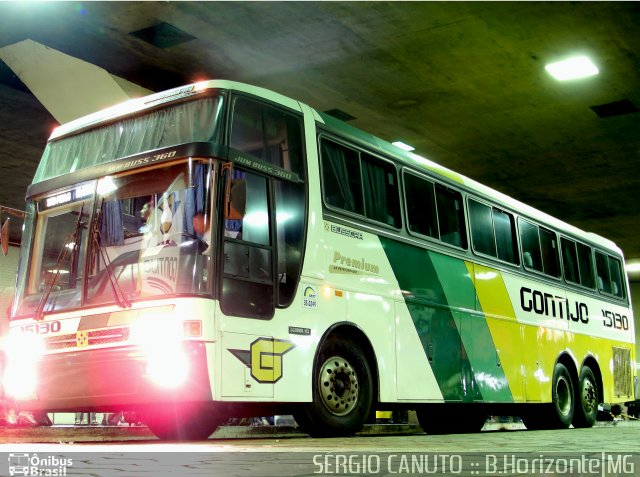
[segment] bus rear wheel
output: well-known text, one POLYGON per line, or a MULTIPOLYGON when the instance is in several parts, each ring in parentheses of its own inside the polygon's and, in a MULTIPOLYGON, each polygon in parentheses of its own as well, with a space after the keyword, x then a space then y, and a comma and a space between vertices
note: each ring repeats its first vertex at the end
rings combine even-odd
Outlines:
POLYGON ((360 430, 371 412, 373 404, 373 383, 372 374, 364 353, 356 343, 344 336, 329 337, 319 353, 314 370, 313 401, 302 405, 293 415, 301 430, 315 437, 328 437, 349 436, 360 430))
POLYGON ((597 382, 594 373, 589 367, 585 366, 581 371, 575 397, 576 404, 572 423, 575 428, 585 428, 592 427, 595 423, 598 411, 599 398, 597 382))
POLYGON ((224 420, 207 406, 181 403, 158 405, 145 409, 142 413, 142 420, 160 440, 182 440, 186 441, 205 440, 211 435, 224 420))
POLYGON ((575 404, 575 397, 573 381, 567 368, 561 362, 555 365, 552 381, 552 400, 551 404, 545 405, 536 405, 529 410, 522 418, 525 425, 529 430, 550 429, 567 429, 571 424, 574 416, 575 404))

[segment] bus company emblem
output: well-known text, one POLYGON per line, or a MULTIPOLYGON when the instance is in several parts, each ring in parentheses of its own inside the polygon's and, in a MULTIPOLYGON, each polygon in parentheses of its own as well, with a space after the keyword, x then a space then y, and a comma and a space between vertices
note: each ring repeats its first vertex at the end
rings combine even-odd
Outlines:
POLYGON ((308 308, 317 309, 318 307, 317 294, 314 287, 310 286, 305 286, 303 297, 303 307, 308 308))
POLYGON ((83 348, 88 346, 89 342, 88 335, 89 337, 89 332, 87 331, 78 331, 76 334, 76 346, 79 348, 83 348))
POLYGON ((227 349, 231 353, 249 368, 251 369, 251 375, 258 383, 274 383, 281 379, 283 375, 283 356, 296 346, 289 341, 269 338, 260 338, 251 343, 249 350, 233 349, 227 349))

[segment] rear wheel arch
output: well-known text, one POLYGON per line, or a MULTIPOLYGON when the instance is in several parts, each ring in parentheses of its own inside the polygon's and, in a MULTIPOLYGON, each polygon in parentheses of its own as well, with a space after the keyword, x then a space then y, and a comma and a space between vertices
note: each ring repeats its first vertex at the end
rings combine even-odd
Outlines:
POLYGON ((569 372, 574 388, 576 387, 579 381, 579 371, 575 360, 568 352, 564 352, 557 358, 556 364, 559 363, 563 364, 569 372))
POLYGON ((596 359, 593 355, 588 355, 584 360, 581 367, 589 367, 593 373, 596 380, 598 395, 601 401, 604 402, 604 388, 601 370, 599 365, 596 359))

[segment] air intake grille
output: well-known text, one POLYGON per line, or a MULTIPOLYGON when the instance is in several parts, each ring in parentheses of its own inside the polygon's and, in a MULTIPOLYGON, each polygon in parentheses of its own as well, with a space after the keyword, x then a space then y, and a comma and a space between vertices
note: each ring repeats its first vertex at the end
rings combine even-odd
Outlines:
POLYGON ((79 348, 94 345, 117 343, 127 341, 129 337, 129 327, 115 327, 106 329, 86 331, 86 337, 82 337, 77 334, 68 334, 51 337, 46 339, 47 350, 55 350, 73 348, 79 348))
POLYGON ((631 376, 631 356, 630 349, 626 348, 613 347, 613 360, 614 382, 614 392, 616 397, 623 396, 630 396, 632 383, 631 376))

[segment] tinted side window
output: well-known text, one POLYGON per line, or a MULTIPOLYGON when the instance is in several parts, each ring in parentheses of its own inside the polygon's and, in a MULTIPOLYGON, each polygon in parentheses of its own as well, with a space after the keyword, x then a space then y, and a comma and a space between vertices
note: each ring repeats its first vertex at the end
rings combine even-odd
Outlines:
POLYGON ((561 237, 562 259, 565 279, 569 282, 574 283, 580 283, 578 262, 575 242, 561 237))
POLYGON ((278 306, 287 306, 292 302, 299 279, 302 264, 305 229, 305 184, 273 179, 276 211, 275 217, 276 225, 277 268, 278 306))
POLYGON ((592 252, 590 247, 580 243, 577 243, 577 252, 580 275, 580 283, 584 286, 593 289, 594 287, 594 276, 592 256, 592 252))
POLYGON ((303 144, 301 122, 298 117, 266 104, 243 97, 236 97, 234 102, 230 141, 231 147, 277 166, 297 173, 300 177, 304 177, 303 156, 303 144))
POLYGON ((352 149, 337 144, 323 139, 321 143, 322 167, 325 203, 338 208, 363 215, 362 188, 358 153, 352 149))
POLYGON ((404 175, 408 224, 408 228, 412 231, 426 236, 438 239, 439 237, 435 201, 434 185, 430 182, 408 173, 404 175))
POLYGON ((461 193, 436 184, 436 197, 437 211, 440 235, 442 241, 461 248, 466 248, 467 244, 465 228, 464 211, 461 193))
POLYGON ((519 219, 518 223, 519 223, 520 236, 522 247, 522 261, 525 267, 526 268, 542 272, 543 271, 541 254, 540 249, 540 244, 538 234, 538 227, 523 220, 519 219))
POLYGON ((480 203, 474 200, 469 200, 469 216, 471 227, 471 238, 473 247, 476 252, 482 253, 493 257, 497 257, 491 207, 480 203))
POLYGON ((609 268, 611 283, 611 293, 616 296, 621 298, 624 297, 624 293, 622 277, 622 271, 621 264, 619 260, 612 257, 608 257, 609 264, 609 268))
POLYGON ((321 139, 321 154, 323 189, 325 203, 337 208, 364 216, 368 218, 397 228, 401 227, 401 217, 397 173, 393 164, 350 147, 341 145, 325 139, 321 139))
POLYGON ((599 291, 621 298, 625 297, 621 262, 616 258, 605 255, 597 250, 595 254, 596 260, 597 285, 599 291))
POLYGON ((597 251, 595 254, 596 261, 597 283, 597 287, 599 291, 606 293, 611 293, 611 288, 608 263, 607 262, 607 257, 603 254, 597 251))
POLYGON ((540 240, 542 256, 543 268, 544 273, 551 276, 556 277, 560 277, 560 272, 558 252, 557 241, 555 233, 549 230, 539 227, 540 236, 540 240))
POLYGON ((401 224, 396 171, 394 166, 387 162, 362 154, 362 173, 365 209, 365 215, 369 218, 398 228, 401 224))
POLYGON ((517 243, 515 229, 515 222, 512 215, 494 208, 493 211, 493 216, 497 250, 497 255, 499 259, 516 264, 518 263, 517 255, 517 243))

